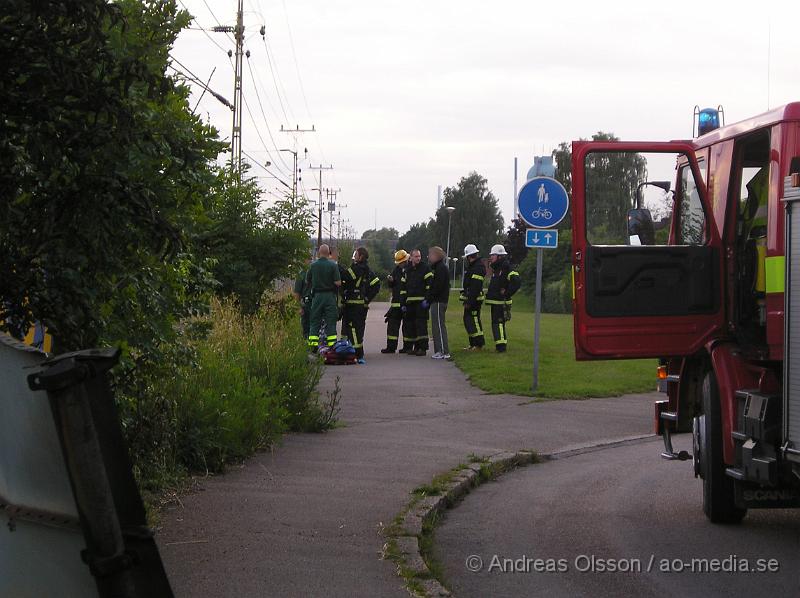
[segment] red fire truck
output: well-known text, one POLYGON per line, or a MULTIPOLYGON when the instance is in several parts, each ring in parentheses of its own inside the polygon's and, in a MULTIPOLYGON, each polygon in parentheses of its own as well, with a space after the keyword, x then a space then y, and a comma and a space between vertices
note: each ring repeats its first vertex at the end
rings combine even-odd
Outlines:
POLYGON ((800 276, 792 266, 800 246, 800 103, 792 103, 742 122, 719 127, 719 112, 709 109, 699 112, 699 135, 692 140, 664 142, 574 142, 572 155, 574 316, 575 353, 579 360, 660 358, 659 374, 668 398, 655 404, 655 430, 663 436, 666 459, 689 460, 688 451, 673 451, 672 434, 692 431, 694 474, 703 480, 703 510, 712 522, 733 523, 741 521, 748 508, 800 507, 800 276))

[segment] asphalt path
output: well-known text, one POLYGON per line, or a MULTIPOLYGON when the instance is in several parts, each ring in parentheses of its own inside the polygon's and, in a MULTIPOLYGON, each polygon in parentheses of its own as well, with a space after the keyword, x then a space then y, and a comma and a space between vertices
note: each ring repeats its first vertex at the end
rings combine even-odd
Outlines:
MULTIPOLYGON (((444 565, 446 580, 458 597, 480 596, 583 597, 753 597, 800 596, 800 510, 751 510, 741 525, 725 526, 709 523, 702 512, 702 483, 693 477, 691 462, 666 461, 660 458, 661 440, 652 439, 581 453, 516 470, 476 490, 446 516, 435 537, 435 552, 444 565)), ((691 450, 691 436, 681 434, 675 447, 691 450)))
MULTIPOLYGON (((471 385, 452 363, 419 357, 379 354, 386 340, 383 314, 388 306, 375 305, 369 312, 366 338, 367 366, 328 367, 319 389, 323 392, 331 390, 338 375, 342 383, 341 427, 324 434, 288 434, 274 450, 257 455, 223 475, 199 480, 200 488, 163 513, 157 538, 171 582, 178 596, 250 597, 263 596, 408 596, 392 562, 381 559, 382 529, 408 501, 412 490, 467 459, 470 454, 489 455, 508 450, 532 449, 547 452, 651 432, 653 394, 604 399, 534 403, 520 397, 485 394, 471 385)), ((513 337, 509 351, 516 351, 513 337)))

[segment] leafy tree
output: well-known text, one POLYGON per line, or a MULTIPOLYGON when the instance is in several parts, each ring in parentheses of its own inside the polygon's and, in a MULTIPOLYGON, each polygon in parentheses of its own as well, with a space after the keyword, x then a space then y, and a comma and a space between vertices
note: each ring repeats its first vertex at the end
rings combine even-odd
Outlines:
MULTIPOLYGON (((626 217, 638 184, 647 179, 647 165, 645 157, 638 154, 605 152, 592 154, 587 157, 586 172, 587 222, 590 228, 589 233, 597 243, 624 242, 626 217)), ((562 142, 553 154, 557 166, 556 177, 572 195, 572 180, 571 147, 566 142, 562 142)), ((616 141, 620 139, 613 134, 600 131, 592 136, 592 141, 616 141)), ((563 226, 571 226, 571 214, 563 222, 563 226)))
POLYGON ((503 238, 503 219, 500 213, 497 200, 488 187, 488 181, 476 172, 472 172, 467 176, 462 178, 455 187, 447 187, 443 194, 443 204, 436 213, 435 218, 430 225, 430 243, 446 248, 448 233, 448 222, 452 217, 450 236, 450 251, 452 256, 459 256, 466 244, 475 243, 485 256, 491 247, 503 238), (456 208, 451 217, 445 206, 456 208))
POLYGON ((514 264, 519 264, 524 260, 528 253, 528 248, 526 245, 526 232, 529 227, 521 218, 516 218, 512 220, 511 226, 507 229, 503 243, 511 261, 514 264))
POLYGON ((556 150, 552 152, 556 168, 555 173, 555 177, 565 188, 570 196, 572 192, 572 180, 571 145, 566 142, 561 142, 556 150))
POLYGON ((352 262, 352 256, 356 248, 356 246, 353 240, 345 238, 340 240, 336 248, 335 249, 338 254, 338 258, 337 263, 341 266, 347 268, 352 262))
POLYGON ((419 249, 426 255, 429 246, 436 244, 431 241, 433 237, 432 232, 432 225, 433 221, 429 220, 428 222, 413 224, 408 231, 399 238, 397 245, 398 249, 401 248, 409 252, 415 249, 419 249))
POLYGON ((392 227, 383 227, 379 229, 369 229, 363 232, 361 236, 370 254, 370 264, 374 271, 382 277, 393 269, 394 265, 393 256, 398 239, 400 236, 397 230, 392 227))
POLYGON ((224 295, 235 295, 246 313, 252 312, 258 307, 261 296, 273 280, 297 268, 308 255, 308 234, 311 224, 311 214, 308 208, 302 208, 290 198, 279 200, 263 214, 259 209, 262 194, 254 179, 246 176, 246 168, 240 184, 238 176, 229 169, 218 170, 214 189, 209 198, 210 227, 202 237, 205 255, 212 260, 211 271, 218 284, 217 293, 224 295))
POLYGON ((392 227, 383 227, 380 229, 369 229, 363 232, 361 236, 362 240, 397 240, 400 236, 398 230, 392 227))
POLYGON ((19 334, 38 318, 52 331, 58 351, 114 343, 134 349, 137 355, 155 355, 173 336, 175 323, 185 315, 204 309, 212 289, 240 294, 251 308, 269 282, 296 262, 309 223, 306 212, 279 204, 262 214, 258 209, 258 193, 251 180, 235 185, 229 172, 218 167, 217 156, 228 147, 217 139, 217 132, 193 114, 188 102, 189 90, 180 76, 167 74, 170 47, 191 18, 185 11, 178 11, 174 0, 74 0, 8 1, 0 24, 0 111, 3 123, 0 138, 0 328, 19 334))
POLYGON ((4 308, 0 326, 20 332, 37 316, 52 330, 60 349, 76 349, 115 339, 145 346, 169 333, 173 314, 187 311, 202 303, 209 281, 204 262, 191 259, 192 220, 203 211, 203 191, 213 183, 212 162, 223 148, 214 131, 188 110, 188 88, 165 74, 169 50, 180 29, 188 25, 189 15, 175 10, 174 2, 165 0, 142 3, 135 1, 72 0, 29 2, 11 0, 0 20, 0 103, 4 125, 0 131, 0 301, 4 308))

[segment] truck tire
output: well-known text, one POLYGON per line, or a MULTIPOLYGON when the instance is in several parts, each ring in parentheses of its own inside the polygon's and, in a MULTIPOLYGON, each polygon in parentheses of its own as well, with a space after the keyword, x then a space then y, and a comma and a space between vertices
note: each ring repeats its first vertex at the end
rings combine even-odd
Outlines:
POLYGON ((696 418, 694 427, 695 467, 703 482, 703 510, 709 520, 714 523, 731 524, 740 523, 748 510, 736 507, 734 496, 734 480, 725 474, 726 465, 723 459, 723 442, 721 409, 718 385, 714 372, 710 371, 704 377, 702 389, 702 414, 696 418))

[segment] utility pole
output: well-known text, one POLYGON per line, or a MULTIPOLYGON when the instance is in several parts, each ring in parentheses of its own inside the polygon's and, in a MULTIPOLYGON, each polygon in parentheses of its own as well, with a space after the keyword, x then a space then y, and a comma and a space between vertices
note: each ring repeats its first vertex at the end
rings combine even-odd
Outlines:
MULTIPOLYGON (((244 35, 243 12, 243 0, 238 0, 236 23, 235 27, 219 25, 212 28, 213 32, 233 33, 235 42, 234 94, 231 145, 232 154, 231 159, 231 170, 236 173, 239 182, 241 182, 242 146, 242 109, 243 105, 242 88, 242 71, 244 35)), ((231 56, 230 49, 227 55, 231 56)))
POLYGON ((342 235, 342 222, 341 209, 348 207, 346 204, 339 204, 337 207, 337 242, 341 241, 342 235))
POLYGON ((333 222, 334 214, 337 210, 337 206, 336 202, 338 193, 341 192, 341 189, 326 189, 327 203, 327 211, 329 215, 329 234, 332 239, 334 235, 333 222))
MULTIPOLYGON (((280 133, 288 133, 292 134, 293 140, 293 150, 280 150, 283 151, 291 151, 294 155, 294 183, 293 193, 294 197, 293 201, 296 200, 298 192, 298 179, 302 181, 302 177, 298 168, 298 142, 298 135, 304 133, 316 133, 315 125, 312 124, 310 129, 308 128, 302 128, 298 125, 293 129, 287 127, 282 124, 280 128, 280 133)), ((306 147, 304 150, 305 159, 308 159, 308 150, 306 147)))
POLYGON ((323 209, 322 196, 323 192, 322 175, 323 171, 328 170, 333 170, 332 164, 327 167, 320 165, 318 166, 310 166, 309 170, 319 170, 319 187, 316 189, 319 191, 318 206, 318 225, 317 248, 322 244, 322 213, 323 209))
MULTIPOLYGON (((518 158, 515 156, 514 161, 513 186, 514 192, 512 216, 512 220, 518 218, 517 202, 518 188, 518 158)), ((511 224, 513 225, 513 221, 511 224)))
MULTIPOLYGON (((293 154, 293 168, 292 201, 295 202, 297 198, 298 190, 298 181, 303 179, 299 176, 298 161, 298 152, 294 150, 286 148, 278 150, 284 152, 288 152, 293 154)), ((307 159, 308 152, 307 147, 303 152, 307 159)))

